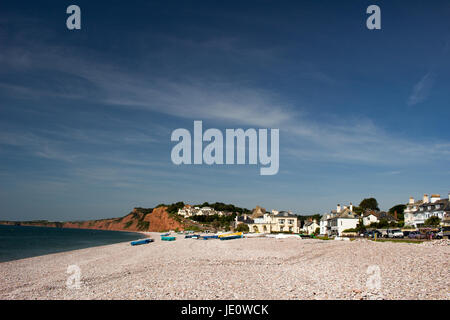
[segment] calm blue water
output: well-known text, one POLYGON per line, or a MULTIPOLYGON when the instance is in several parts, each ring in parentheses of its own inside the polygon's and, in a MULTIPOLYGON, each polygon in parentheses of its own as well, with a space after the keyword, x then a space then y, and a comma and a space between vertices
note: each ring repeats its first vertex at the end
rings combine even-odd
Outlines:
POLYGON ((145 238, 145 235, 139 233, 97 230, 59 228, 24 226, 10 226, 0 225, 0 262, 8 261, 47 254, 85 248, 135 240, 145 238))

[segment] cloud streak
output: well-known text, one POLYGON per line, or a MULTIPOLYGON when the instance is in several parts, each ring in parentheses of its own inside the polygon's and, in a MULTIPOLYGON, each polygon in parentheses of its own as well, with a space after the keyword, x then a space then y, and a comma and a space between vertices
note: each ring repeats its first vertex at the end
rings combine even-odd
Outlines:
POLYGON ((435 78, 434 74, 430 72, 427 72, 420 80, 420 81, 415 84, 413 88, 412 92, 409 97, 407 103, 409 106, 413 106, 420 103, 424 102, 427 99, 434 84, 435 78))
MULTIPOLYGON (((54 72, 61 78, 65 79, 64 84, 56 86, 56 82, 51 82, 45 88, 37 86, 34 82, 28 84, 1 83, 2 87, 17 91, 30 98, 49 96, 66 99, 77 99, 100 103, 125 109, 146 110, 184 119, 194 119, 209 120, 212 125, 233 126, 245 126, 279 128, 289 143, 288 154, 306 160, 350 161, 364 163, 395 164, 406 158, 410 161, 422 161, 426 158, 430 159, 438 152, 448 154, 448 145, 446 141, 438 141, 433 145, 426 145, 387 133, 367 118, 357 117, 345 123, 331 122, 324 119, 318 120, 302 112, 301 106, 286 102, 287 100, 271 91, 253 87, 244 81, 234 82, 223 80, 198 78, 194 76, 157 77, 147 70, 127 70, 119 66, 106 63, 102 56, 92 52, 84 53, 75 48, 61 47, 47 47, 35 43, 27 45, 8 46, 1 55, 0 60, 5 69, 27 72, 41 70, 54 72), (424 155, 419 152, 425 145, 430 152, 424 155)), ((428 72, 414 87, 408 101, 409 106, 426 101, 434 82, 434 75, 428 72)), ((70 134, 75 139, 102 140, 101 135, 84 132, 74 128, 70 134)), ((234 41, 216 42, 207 42, 207 46, 220 50, 236 52, 233 46, 234 41)), ((115 142, 139 141, 152 140, 150 136, 136 133, 115 142)), ((46 145, 41 145, 41 150, 34 153, 40 157, 56 158, 56 154, 46 145)), ((192 47, 196 44, 189 41, 188 45, 192 47)))

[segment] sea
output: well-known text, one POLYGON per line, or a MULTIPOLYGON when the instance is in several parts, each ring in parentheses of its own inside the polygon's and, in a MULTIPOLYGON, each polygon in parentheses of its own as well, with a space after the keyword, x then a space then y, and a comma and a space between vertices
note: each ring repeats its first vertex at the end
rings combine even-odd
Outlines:
POLYGON ((26 226, 16 226, 0 225, 0 262, 4 262, 31 257, 97 246, 112 244, 146 238, 144 234, 140 233, 130 232, 99 230, 61 228, 26 226))

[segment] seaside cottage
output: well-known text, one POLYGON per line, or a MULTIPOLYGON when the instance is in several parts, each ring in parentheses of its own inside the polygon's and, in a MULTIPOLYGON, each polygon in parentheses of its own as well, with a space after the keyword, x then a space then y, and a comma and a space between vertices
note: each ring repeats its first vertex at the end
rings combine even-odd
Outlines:
POLYGON ((372 210, 367 210, 363 215, 363 224, 364 226, 368 226, 373 223, 378 223, 382 220, 386 220, 389 223, 393 222, 397 222, 397 220, 395 217, 388 213, 383 211, 379 211, 379 212, 372 210))
POLYGON ((422 227, 427 219, 433 216, 435 216, 442 220, 445 218, 445 215, 450 213, 450 201, 449 203, 450 193, 449 198, 445 199, 441 199, 439 194, 435 194, 431 195, 431 198, 425 193, 422 200, 415 201, 413 197, 410 197, 409 202, 406 206, 404 213, 404 220, 406 225, 417 227, 422 227))
POLYGON ((359 216, 353 212, 353 206, 351 202, 350 205, 341 207, 338 203, 336 210, 331 210, 330 214, 326 215, 326 220, 323 218, 321 219, 321 234, 329 236, 342 236, 343 231, 347 229, 353 229, 357 227, 359 223, 359 216), (327 232, 323 234, 322 232, 327 232))
POLYGON ((237 217, 236 218, 236 226, 240 223, 246 223, 249 227, 249 232, 261 233, 282 232, 286 232, 299 233, 299 229, 298 217, 290 212, 282 211, 279 212, 274 210, 272 213, 268 213, 264 208, 258 207, 252 211, 252 214, 249 218, 247 214, 237 217))
POLYGON ((322 217, 319 222, 320 231, 320 235, 324 235, 322 236, 328 235, 328 227, 327 229, 328 223, 328 219, 332 217, 331 216, 330 214, 323 214, 322 217))
POLYGON ((219 211, 214 210, 213 208, 207 207, 201 207, 203 208, 197 207, 193 207, 189 205, 185 205, 183 208, 178 210, 178 214, 183 216, 183 217, 187 218, 195 216, 206 216, 213 215, 217 214, 221 216, 224 215, 230 215, 230 213, 226 213, 219 211))
POLYGON ((320 226, 317 222, 317 220, 309 220, 305 222, 303 229, 305 233, 309 235, 314 233, 317 228, 320 228, 320 226))

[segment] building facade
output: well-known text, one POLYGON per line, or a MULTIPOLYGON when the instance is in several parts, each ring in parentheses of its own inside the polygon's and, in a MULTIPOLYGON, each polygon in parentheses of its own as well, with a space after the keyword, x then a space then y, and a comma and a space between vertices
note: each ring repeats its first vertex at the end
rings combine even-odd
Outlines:
POLYGON ((304 232, 309 235, 314 233, 318 227, 319 229, 320 227, 320 226, 317 222, 317 220, 313 220, 311 221, 306 221, 303 227, 303 232, 304 232))
POLYGON ((362 217, 363 224, 364 226, 368 226, 373 223, 378 223, 382 220, 386 220, 389 223, 393 222, 397 222, 397 218, 388 213, 383 211, 379 211, 369 210, 365 212, 364 213, 362 217))
POLYGON ((351 202, 350 205, 341 207, 338 203, 336 210, 332 210, 329 214, 324 214, 320 222, 320 234, 328 236, 341 236, 344 230, 349 229, 353 229, 357 227, 359 223, 360 217, 353 212, 353 206, 351 202))
POLYGON ((193 207, 189 205, 185 205, 183 209, 178 209, 178 214, 184 216, 182 217, 189 218, 195 216, 207 216, 211 215, 228 216, 232 215, 234 213, 230 212, 216 211, 216 210, 210 207, 193 207))
POLYGON ((266 212, 261 216, 253 218, 245 214, 236 218, 236 226, 240 223, 246 223, 249 227, 249 232, 262 233, 285 232, 299 233, 300 230, 297 215, 284 211, 275 211, 276 213, 270 213, 266 212))
POLYGON ((450 206, 449 199, 441 199, 440 194, 434 194, 430 197, 426 194, 424 194, 423 199, 417 201, 412 197, 410 197, 409 201, 404 211, 404 217, 405 225, 417 227, 415 228, 424 226, 426 220, 434 215, 443 221, 446 214, 450 213, 450 206))

